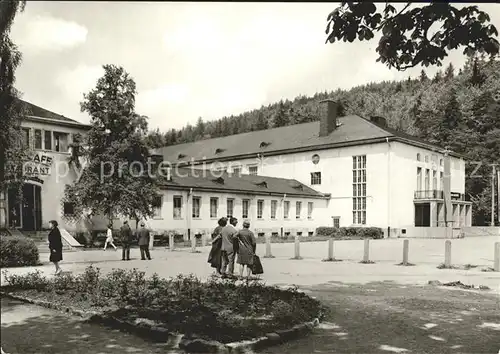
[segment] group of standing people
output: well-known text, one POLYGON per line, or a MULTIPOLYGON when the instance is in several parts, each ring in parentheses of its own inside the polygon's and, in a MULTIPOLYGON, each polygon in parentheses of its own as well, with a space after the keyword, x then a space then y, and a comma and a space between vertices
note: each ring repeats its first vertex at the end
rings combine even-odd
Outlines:
POLYGON ((243 228, 239 230, 236 227, 238 223, 238 219, 233 217, 229 218, 224 217, 218 220, 218 225, 212 233, 212 248, 209 255, 208 261, 211 265, 222 277, 233 277, 235 261, 240 265, 239 273, 242 278, 245 268, 247 277, 252 274, 263 274, 262 267, 260 263, 260 259, 256 256, 256 239, 252 231, 249 230, 250 226, 250 222, 246 220, 243 223, 243 228))
MULTIPOLYGON (((149 249, 150 239, 150 232, 145 226, 144 222, 140 222, 140 228, 137 232, 137 236, 139 248, 140 248, 141 260, 151 260, 151 257, 149 249)), ((130 260, 130 248, 133 241, 133 233, 128 223, 128 221, 124 221, 123 225, 120 229, 120 235, 122 246, 122 260, 130 260)), ((108 225, 107 238, 105 243, 104 250, 105 250, 108 243, 112 245, 115 249, 117 249, 113 242, 112 228, 112 224, 108 225)))

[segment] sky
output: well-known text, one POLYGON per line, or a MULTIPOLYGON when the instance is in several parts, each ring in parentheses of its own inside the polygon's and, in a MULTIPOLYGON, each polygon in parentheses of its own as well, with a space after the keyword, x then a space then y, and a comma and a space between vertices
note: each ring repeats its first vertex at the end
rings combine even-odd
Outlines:
MULTIPOLYGON (((16 85, 27 101, 84 123, 90 123, 90 116, 79 111, 83 94, 89 92, 103 73, 102 64, 121 65, 134 79, 137 85, 136 112, 149 117, 149 128, 163 131, 196 123, 199 116, 207 121, 250 110, 284 99, 292 99, 299 95, 311 95, 319 91, 345 89, 362 84, 418 76, 420 67, 401 72, 376 62, 376 41, 347 43, 325 44, 326 16, 339 5, 335 3, 277 3, 185 2, 43 2, 28 1, 25 11, 17 16, 12 31, 12 38, 23 53, 23 61, 17 72, 16 85)), ((484 3, 478 6, 490 15, 492 23, 500 30, 500 5, 484 3)), ((450 62, 460 68, 466 60, 460 51, 455 51, 444 61, 445 66, 450 62)), ((438 68, 426 68, 430 77, 438 68)))

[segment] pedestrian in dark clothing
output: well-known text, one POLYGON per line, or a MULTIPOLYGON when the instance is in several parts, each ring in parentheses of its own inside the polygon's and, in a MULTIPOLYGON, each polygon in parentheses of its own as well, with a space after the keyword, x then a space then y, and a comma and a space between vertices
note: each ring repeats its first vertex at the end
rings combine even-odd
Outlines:
POLYGON ((221 271, 224 276, 233 276, 234 271, 235 253, 235 237, 238 232, 236 228, 238 221, 236 218, 232 217, 230 219, 230 224, 225 226, 221 231, 222 241, 221 254, 222 252, 222 266, 221 271))
POLYGON ((49 222, 50 230, 48 237, 50 254, 49 258, 50 262, 54 263, 56 269, 55 271, 55 275, 59 275, 62 271, 58 263, 63 259, 62 254, 62 249, 63 247, 61 234, 59 230, 57 221, 53 220, 49 222))
POLYGON ((218 220, 218 225, 212 233, 212 247, 208 259, 208 263, 210 263, 212 268, 215 268, 218 274, 221 274, 222 262, 221 248, 222 246, 222 230, 227 224, 228 219, 224 217, 218 220))
POLYGON ((130 248, 132 241, 132 231, 129 225, 128 226, 128 221, 124 221, 123 225, 120 229, 120 233, 122 245, 122 260, 130 260, 130 248))
POLYGON ((145 225, 142 221, 140 225, 141 227, 137 234, 138 238, 138 243, 140 250, 141 256, 141 260, 145 260, 146 258, 151 261, 150 251, 149 253, 150 236, 150 232, 149 230, 145 228, 145 225))

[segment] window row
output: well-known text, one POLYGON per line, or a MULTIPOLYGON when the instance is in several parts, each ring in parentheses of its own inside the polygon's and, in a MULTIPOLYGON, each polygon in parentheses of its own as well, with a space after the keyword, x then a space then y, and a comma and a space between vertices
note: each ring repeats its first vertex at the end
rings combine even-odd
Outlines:
POLYGON ((439 187, 438 184, 437 171, 433 170, 432 171, 432 187, 431 189, 430 180, 430 176, 431 170, 429 169, 425 169, 424 184, 422 187, 422 170, 424 170, 420 167, 417 167, 417 186, 416 190, 418 191, 425 190, 438 190, 438 189, 443 187, 443 171, 439 172, 439 187))
POLYGON ((36 129, 22 128, 22 134, 23 145, 27 148, 33 148, 37 150, 44 150, 60 152, 68 152, 69 148, 69 133, 58 132, 54 131, 36 129))
MULTIPOLYGON (((432 153, 431 160, 432 162, 436 164, 437 164, 438 160, 438 159, 437 155, 433 154, 432 153)), ((426 155, 424 157, 424 162, 427 163, 429 162, 429 157, 430 156, 426 155)), ((421 154, 419 153, 417 153, 417 161, 422 161, 421 154)), ((441 157, 439 160, 439 165, 442 166, 443 166, 443 160, 441 157)))
MULTIPOLYGON (((238 217, 234 214, 235 202, 235 198, 230 198, 226 199, 226 215, 221 215, 219 205, 219 197, 211 197, 209 200, 209 214, 212 219, 223 216, 232 217, 238 217)), ((173 196, 173 219, 183 219, 183 196, 173 196)), ((196 219, 201 218, 202 197, 195 195, 192 199, 192 217, 196 219)), ((257 219, 263 219, 267 211, 266 207, 269 202, 259 199, 256 204, 256 215, 257 219)), ((245 219, 250 217, 251 199, 242 199, 241 218, 245 219)), ((162 196, 158 196, 153 203, 154 217, 159 218, 161 215, 161 210, 163 202, 162 196)), ((270 200, 269 217, 273 220, 277 219, 278 209, 278 200, 270 200)), ((290 219, 291 201, 283 201, 283 219, 290 219)), ((295 219, 301 219, 303 211, 301 201, 295 201, 295 219)), ((307 202, 307 218, 312 220, 314 208, 314 202, 307 202)))

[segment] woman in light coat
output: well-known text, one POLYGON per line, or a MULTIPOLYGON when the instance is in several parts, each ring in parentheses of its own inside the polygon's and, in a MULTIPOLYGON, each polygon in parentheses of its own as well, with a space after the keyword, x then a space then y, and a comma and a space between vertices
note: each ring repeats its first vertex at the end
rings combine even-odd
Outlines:
POLYGON ((112 230, 112 224, 109 224, 107 229, 107 233, 105 242, 104 247, 104 252, 106 249, 108 244, 112 246, 116 252, 117 248, 114 244, 114 242, 112 230))

